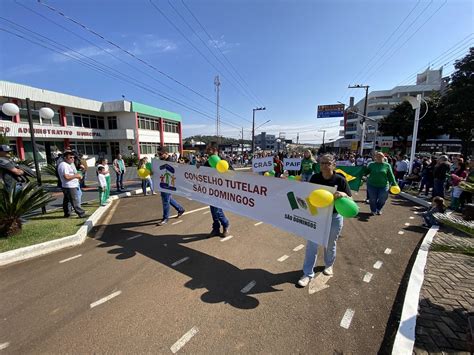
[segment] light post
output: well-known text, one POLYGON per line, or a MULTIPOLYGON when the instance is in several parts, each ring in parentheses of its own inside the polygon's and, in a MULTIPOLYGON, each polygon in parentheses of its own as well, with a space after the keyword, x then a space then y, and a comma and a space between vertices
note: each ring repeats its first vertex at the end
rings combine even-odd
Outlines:
POLYGON ((415 108, 415 115, 413 131, 412 137, 412 141, 410 155, 409 171, 409 175, 411 174, 416 150, 417 135, 418 131, 419 121, 424 117, 425 117, 428 112, 428 106, 427 101, 423 100, 421 94, 418 94, 416 98, 411 96, 404 97, 411 105, 414 110, 415 108), (420 119, 420 109, 422 100, 426 103, 426 111, 424 115, 420 119))
POLYGON ((266 110, 266 108, 264 107, 258 107, 253 109, 253 113, 252 128, 252 154, 254 153, 255 145, 255 112, 258 111, 262 110, 266 110))
POLYGON ((367 115, 368 95, 368 90, 370 86, 368 85, 361 85, 357 84, 359 85, 352 85, 354 86, 349 85, 348 88, 361 88, 365 89, 365 97, 364 110, 364 114, 363 112, 364 117, 361 121, 362 125, 361 140, 360 155, 363 156, 364 143, 365 137, 365 116, 367 115))
POLYGON ((322 148, 324 152, 325 150, 325 136, 326 130, 320 130, 317 132, 323 132, 322 148))
POLYGON ((279 154, 279 151, 281 140, 279 137, 277 140, 276 138, 277 148, 277 154, 279 154))

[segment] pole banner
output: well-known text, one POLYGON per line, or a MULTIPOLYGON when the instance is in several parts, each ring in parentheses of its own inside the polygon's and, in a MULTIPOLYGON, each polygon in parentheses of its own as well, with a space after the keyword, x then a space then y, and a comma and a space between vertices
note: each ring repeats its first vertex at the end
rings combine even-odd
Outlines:
POLYGON ((300 158, 284 158, 283 160, 284 170, 295 171, 299 171, 301 168, 301 163, 302 159, 300 158))
POLYGON ((315 208, 309 202, 308 198, 311 192, 317 189, 324 189, 334 193, 336 189, 332 187, 268 177, 230 170, 225 173, 220 173, 216 170, 208 167, 187 165, 152 159, 153 182, 156 190, 179 195, 199 202, 217 207, 255 220, 264 222, 322 245, 327 245, 333 210, 333 205, 323 208, 315 208))
POLYGON ((253 158, 252 161, 252 171, 255 172, 266 172, 272 170, 273 170, 273 157, 269 156, 271 157, 259 158, 253 158))

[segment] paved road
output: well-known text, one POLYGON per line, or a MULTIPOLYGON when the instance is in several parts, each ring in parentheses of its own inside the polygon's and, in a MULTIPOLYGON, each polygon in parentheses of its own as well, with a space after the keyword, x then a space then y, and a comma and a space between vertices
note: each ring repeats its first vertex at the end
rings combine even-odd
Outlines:
POLYGON ((384 215, 369 218, 367 205, 363 205, 359 219, 347 220, 340 239, 334 277, 328 278, 319 274, 309 287, 304 289, 294 286, 299 277, 304 255, 304 240, 265 224, 229 213, 232 239, 205 238, 210 229, 211 218, 206 207, 194 201, 179 199, 189 213, 165 226, 155 226, 161 214, 160 196, 136 196, 114 202, 112 213, 83 245, 30 261, 0 269, 0 345, 4 353, 18 354, 37 353, 153 353, 168 354, 176 351, 195 354, 210 353, 290 353, 323 354, 344 353, 367 354, 388 351, 383 339, 395 328, 387 327, 403 275, 424 231, 410 203, 395 198, 388 201, 384 215))

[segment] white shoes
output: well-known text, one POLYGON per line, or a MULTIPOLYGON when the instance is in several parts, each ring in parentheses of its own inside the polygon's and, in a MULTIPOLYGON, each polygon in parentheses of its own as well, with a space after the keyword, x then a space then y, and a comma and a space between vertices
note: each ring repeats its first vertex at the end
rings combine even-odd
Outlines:
POLYGON ((306 287, 309 283, 311 280, 311 278, 305 275, 303 275, 298 282, 298 285, 302 287, 306 287))
POLYGON ((323 271, 323 274, 327 276, 332 276, 333 274, 333 268, 332 266, 328 266, 330 267, 326 267, 323 271))

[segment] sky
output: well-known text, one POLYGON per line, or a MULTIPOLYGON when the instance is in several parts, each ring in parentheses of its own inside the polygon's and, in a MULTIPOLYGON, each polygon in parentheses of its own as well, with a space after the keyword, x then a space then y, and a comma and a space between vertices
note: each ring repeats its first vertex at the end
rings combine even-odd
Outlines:
POLYGON ((251 138, 252 108, 265 107, 265 111, 256 111, 256 134, 263 131, 295 140, 298 134, 300 143, 321 143, 324 129, 326 142, 338 138, 340 118, 316 119, 317 105, 336 104, 339 100, 347 104, 351 95, 361 100, 364 90, 346 88, 350 84, 370 85, 370 91, 388 89, 400 84, 415 84, 415 74, 431 66, 438 69, 443 64, 443 74, 452 73, 454 60, 462 58, 474 43, 473 1, 468 0, 193 0, 42 0, 1 0, 0 5, 0 79, 101 101, 131 100, 181 114, 183 121, 184 136, 216 133, 216 94, 214 80, 217 74, 220 79, 220 102, 221 136, 240 138, 243 127, 245 140, 251 138))

